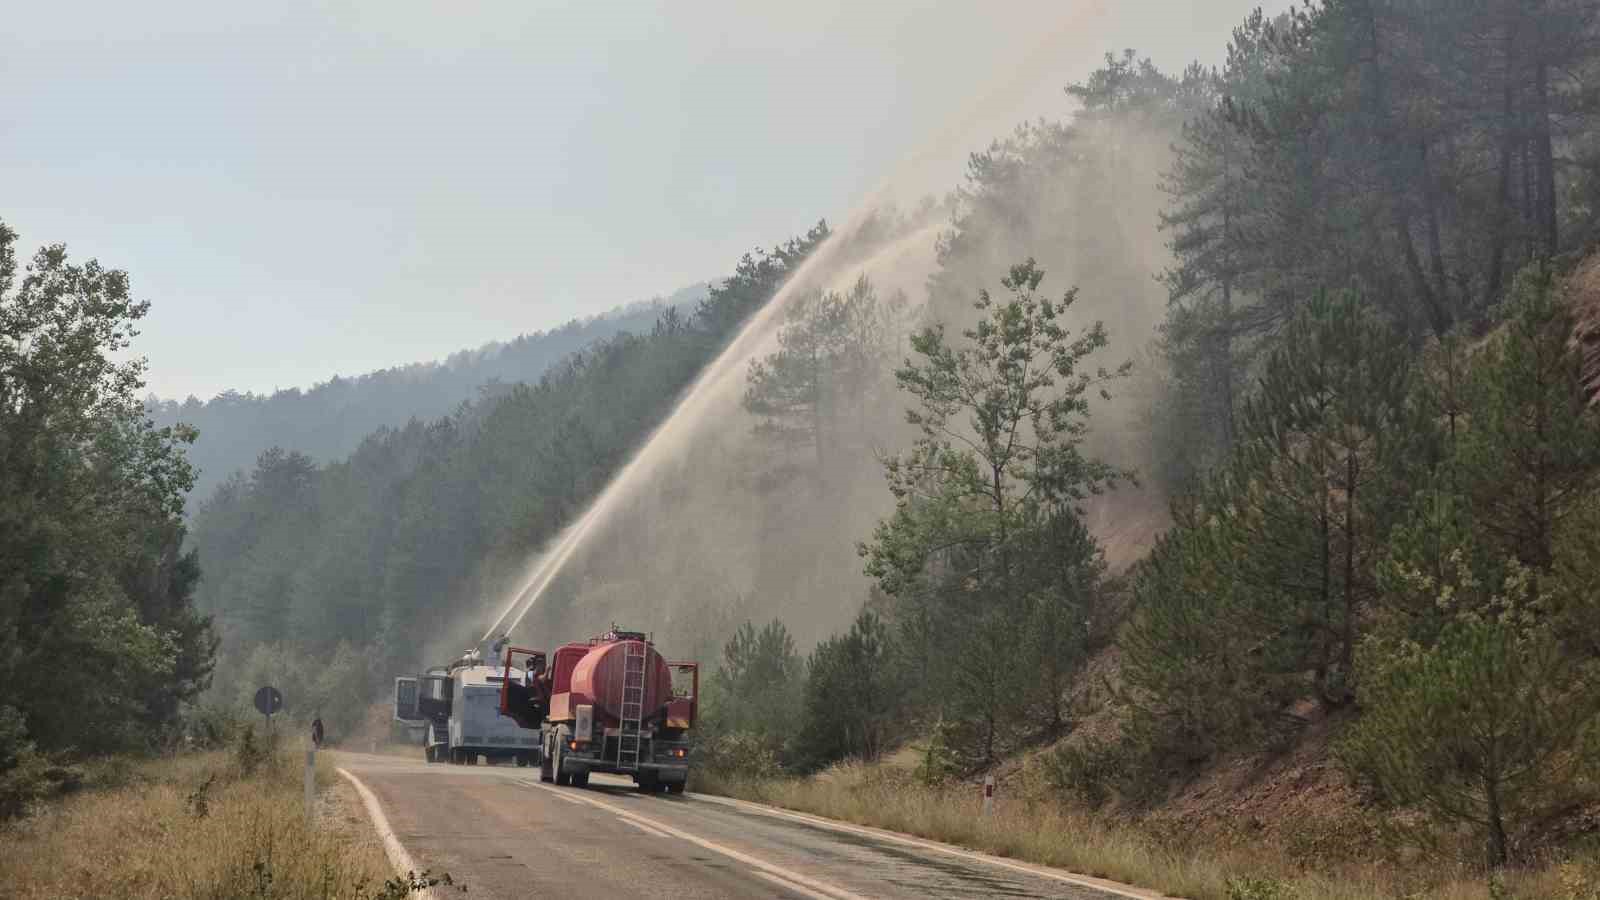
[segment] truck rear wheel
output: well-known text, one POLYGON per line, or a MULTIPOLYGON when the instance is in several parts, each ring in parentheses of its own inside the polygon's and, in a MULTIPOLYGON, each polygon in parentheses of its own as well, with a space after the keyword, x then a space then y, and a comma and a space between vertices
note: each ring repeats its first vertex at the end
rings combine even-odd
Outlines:
POLYGON ((585 788, 588 786, 590 772, 584 771, 571 776, 571 782, 574 787, 585 788))
POLYGON ((683 794, 686 786, 685 782, 676 782, 666 784, 666 789, 669 794, 678 795, 683 794))
POLYGON ((555 785, 564 787, 571 785, 571 776, 563 770, 562 766, 564 753, 562 743, 558 734, 552 766, 554 773, 555 785))

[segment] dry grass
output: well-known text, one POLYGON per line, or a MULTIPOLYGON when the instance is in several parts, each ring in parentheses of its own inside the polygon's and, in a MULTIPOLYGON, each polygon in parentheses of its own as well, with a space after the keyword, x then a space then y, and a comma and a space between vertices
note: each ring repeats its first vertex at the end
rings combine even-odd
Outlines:
POLYGON ((393 876, 366 819, 328 813, 346 803, 340 792, 354 793, 323 761, 318 761, 319 810, 315 827, 308 827, 303 802, 303 768, 287 755, 273 757, 252 776, 241 775, 233 755, 217 752, 130 764, 120 786, 84 791, 0 831, 6 851, 0 855, 0 893, 18 900, 53 898, 326 898, 369 898, 385 896, 385 882, 393 876))
MULTIPOLYGON (((1154 835, 1042 799, 1001 798, 992 817, 979 818, 981 799, 970 785, 929 788, 896 771, 853 764, 839 765, 813 778, 773 780, 725 779, 699 772, 695 789, 909 834, 1199 900, 1372 900, 1398 897, 1432 900, 1489 900, 1491 893, 1485 876, 1439 864, 1347 863, 1314 872, 1283 847, 1234 841, 1222 842, 1195 833, 1154 835)), ((1600 863, 1591 861, 1508 875, 1500 896, 1562 900, 1600 900, 1600 863)))

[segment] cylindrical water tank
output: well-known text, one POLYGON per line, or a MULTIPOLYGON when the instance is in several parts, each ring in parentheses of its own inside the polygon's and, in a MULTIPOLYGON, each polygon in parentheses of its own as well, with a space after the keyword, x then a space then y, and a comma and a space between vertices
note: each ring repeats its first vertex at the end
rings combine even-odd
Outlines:
POLYGON ((597 714, 603 714, 606 718, 620 720, 622 711, 626 648, 629 644, 645 648, 642 716, 648 717, 671 699, 672 676, 664 658, 652 647, 641 641, 617 641, 592 646, 574 667, 570 683, 573 694, 582 696, 594 705, 597 714))

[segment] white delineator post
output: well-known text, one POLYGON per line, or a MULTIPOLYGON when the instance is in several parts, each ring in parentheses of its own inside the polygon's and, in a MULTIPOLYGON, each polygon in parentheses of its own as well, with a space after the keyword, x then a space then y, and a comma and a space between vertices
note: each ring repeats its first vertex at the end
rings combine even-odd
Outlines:
POLYGON ((314 793, 315 781, 314 783, 315 748, 306 750, 306 762, 304 778, 304 792, 306 812, 308 823, 313 822, 314 793))
POLYGON ((995 777, 991 774, 985 777, 983 787, 982 814, 985 818, 992 814, 994 800, 995 786, 995 777))

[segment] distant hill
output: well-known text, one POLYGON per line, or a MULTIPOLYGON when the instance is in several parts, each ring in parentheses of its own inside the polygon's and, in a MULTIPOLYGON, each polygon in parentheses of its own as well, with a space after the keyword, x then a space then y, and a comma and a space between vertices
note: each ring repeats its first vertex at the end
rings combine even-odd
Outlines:
POLYGON ((649 333, 664 310, 672 306, 687 314, 706 294, 705 282, 682 288, 666 298, 631 304, 589 318, 573 320, 557 328, 454 353, 442 361, 415 363, 351 377, 336 377, 305 390, 293 388, 264 395, 229 390, 204 403, 192 396, 184 401, 147 397, 146 408, 158 427, 183 422, 196 427, 201 435, 188 454, 200 473, 192 496, 201 500, 234 471, 251 466, 261 452, 274 446, 300 451, 322 462, 347 457, 364 437, 383 426, 401 426, 412 418, 429 419, 449 414, 463 402, 516 383, 536 381, 553 364, 572 353, 620 332, 649 333))

